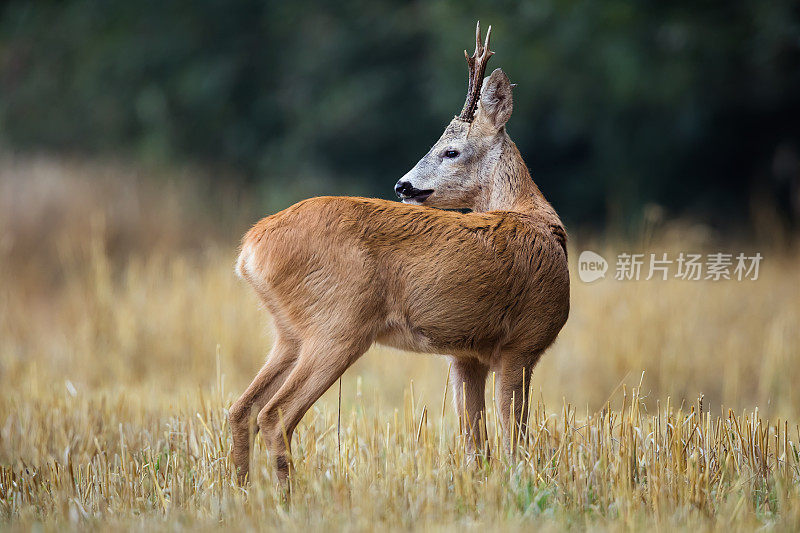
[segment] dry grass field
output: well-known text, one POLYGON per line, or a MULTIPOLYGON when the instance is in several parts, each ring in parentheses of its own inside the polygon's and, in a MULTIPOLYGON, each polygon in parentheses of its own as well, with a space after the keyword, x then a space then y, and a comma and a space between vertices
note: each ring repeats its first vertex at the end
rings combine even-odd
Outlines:
POLYGON ((711 233, 686 225, 656 227, 637 243, 572 242, 572 316, 555 344, 534 372, 530 433, 510 457, 499 448, 491 384, 487 394, 492 460, 477 466, 466 464, 446 389, 447 363, 440 358, 375 347, 342 377, 340 406, 336 386, 314 406, 296 432, 292 455, 296 469, 291 500, 284 502, 272 479, 272 469, 257 437, 250 488, 238 488, 234 481, 226 410, 258 369, 271 344, 270 321, 252 293, 232 274, 238 236, 259 217, 252 201, 183 179, 158 181, 117 165, 5 157, 0 165, 0 528, 53 530, 86 528, 189 530, 214 528, 303 530, 332 529, 573 529, 799 530, 800 521, 800 253, 719 242, 711 233), (623 250, 668 251, 719 250, 761 252, 764 258, 758 281, 689 282, 685 281, 617 282, 610 278, 587 286, 577 279, 574 262, 583 245, 610 257, 623 250))

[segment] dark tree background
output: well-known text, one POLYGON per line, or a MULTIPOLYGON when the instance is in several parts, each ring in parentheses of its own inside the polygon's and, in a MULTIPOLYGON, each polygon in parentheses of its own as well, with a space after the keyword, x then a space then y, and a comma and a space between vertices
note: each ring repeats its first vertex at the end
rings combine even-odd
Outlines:
POLYGON ((473 49, 474 20, 493 25, 492 68, 501 66, 518 85, 510 131, 544 192, 571 224, 604 223, 624 227, 637 223, 645 205, 656 203, 674 215, 691 215, 722 224, 748 222, 756 198, 789 222, 800 210, 800 4, 796 0, 692 1, 653 2, 544 0, 494 3, 451 0, 412 3, 380 1, 179 1, 81 0, 42 2, 11 0, 0 9, 0 144, 7 150, 49 150, 94 154, 110 153, 164 163, 191 161, 256 184, 266 209, 276 209, 305 196, 334 193, 391 197, 393 183, 423 155, 464 101, 466 72, 462 49, 473 49))

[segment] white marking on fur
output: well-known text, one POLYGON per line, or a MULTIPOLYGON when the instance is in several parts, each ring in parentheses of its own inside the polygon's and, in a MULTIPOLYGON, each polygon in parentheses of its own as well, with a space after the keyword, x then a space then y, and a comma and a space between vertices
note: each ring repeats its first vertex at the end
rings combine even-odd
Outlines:
POLYGON ((252 250, 251 246, 245 245, 242 250, 238 257, 235 269, 236 274, 241 278, 245 280, 247 271, 252 271, 251 262, 253 257, 252 250))

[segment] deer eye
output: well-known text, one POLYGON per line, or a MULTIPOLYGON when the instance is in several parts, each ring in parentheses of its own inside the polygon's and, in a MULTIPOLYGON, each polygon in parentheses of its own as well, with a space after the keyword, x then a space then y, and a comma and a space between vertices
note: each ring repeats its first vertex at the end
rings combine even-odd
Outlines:
POLYGON ((444 153, 444 157, 449 158, 454 158, 458 156, 459 152, 456 150, 446 150, 444 153))

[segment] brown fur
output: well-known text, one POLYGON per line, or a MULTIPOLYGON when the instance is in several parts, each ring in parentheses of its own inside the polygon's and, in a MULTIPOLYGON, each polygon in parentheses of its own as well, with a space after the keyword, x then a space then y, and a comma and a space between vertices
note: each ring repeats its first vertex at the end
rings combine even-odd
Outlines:
POLYGON ((307 409, 375 342, 418 352, 449 354, 453 365, 454 401, 471 450, 477 444, 483 420, 485 379, 490 369, 499 373, 499 404, 506 442, 511 445, 515 432, 525 431, 528 384, 533 367, 567 320, 569 305, 569 279, 566 254, 566 234, 560 220, 534 184, 521 157, 504 128, 511 109, 511 85, 499 69, 484 82, 483 95, 473 124, 454 119, 434 148, 404 179, 429 180, 436 192, 420 206, 367 198, 322 197, 305 200, 258 222, 244 237, 236 271, 251 284, 275 319, 277 338, 269 359, 242 397, 230 408, 235 463, 242 481, 248 475, 252 412, 257 412, 257 427, 276 463, 279 480, 289 475, 291 434, 307 409), (460 163, 441 160, 436 148, 457 142, 470 156, 460 163), (469 207, 475 212, 464 214, 427 207, 469 207), (509 419, 513 404, 514 420, 509 419))

